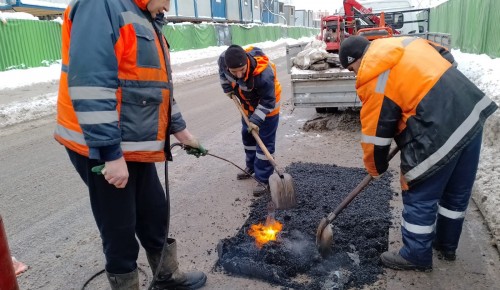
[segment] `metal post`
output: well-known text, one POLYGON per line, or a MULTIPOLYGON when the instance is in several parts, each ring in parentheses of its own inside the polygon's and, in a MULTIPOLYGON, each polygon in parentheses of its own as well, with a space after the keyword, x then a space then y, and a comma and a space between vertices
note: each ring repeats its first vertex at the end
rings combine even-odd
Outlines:
POLYGON ((0 274, 0 289, 5 290, 19 290, 19 287, 17 283, 15 272, 7 241, 7 238, 3 223, 2 218, 0 214, 0 274))

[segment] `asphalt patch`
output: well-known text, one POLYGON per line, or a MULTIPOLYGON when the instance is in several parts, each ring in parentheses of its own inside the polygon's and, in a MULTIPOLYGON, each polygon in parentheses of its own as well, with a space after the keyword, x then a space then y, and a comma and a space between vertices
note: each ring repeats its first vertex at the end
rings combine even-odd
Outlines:
POLYGON ((297 208, 275 212, 275 219, 283 224, 283 230, 278 241, 268 243, 258 250, 253 238, 246 234, 252 224, 264 223, 268 213, 268 204, 270 199, 267 195, 257 200, 251 205, 252 209, 247 220, 235 236, 220 241, 217 249, 219 258, 216 265, 216 270, 221 270, 228 274, 258 279, 287 288, 300 289, 341 289, 358 288, 372 284, 378 280, 383 272, 380 262, 379 255, 388 249, 388 236, 391 219, 389 201, 393 194, 390 184, 392 177, 391 173, 384 174, 382 178, 372 181, 333 222, 334 243, 331 256, 322 259, 315 246, 315 233, 320 220, 328 215, 342 200, 367 174, 364 169, 340 167, 335 165, 304 163, 292 163, 286 170, 294 179, 297 196, 297 208))

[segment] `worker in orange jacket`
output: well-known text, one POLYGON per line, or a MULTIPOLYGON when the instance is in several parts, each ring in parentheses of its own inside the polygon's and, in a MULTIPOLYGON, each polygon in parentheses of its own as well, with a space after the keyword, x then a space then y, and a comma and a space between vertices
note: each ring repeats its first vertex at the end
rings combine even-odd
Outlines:
POLYGON ((173 96, 172 76, 168 43, 162 34, 163 12, 169 10, 170 0, 76 0, 71 2, 65 11, 62 32, 62 69, 57 106, 57 125, 54 135, 56 140, 66 147, 70 160, 89 189, 91 208, 101 235, 106 262, 105 270, 112 289, 140 289, 136 261, 139 251, 136 235, 144 248, 153 273, 159 272, 153 289, 197 289, 205 284, 206 275, 200 271, 185 273, 179 270, 176 253, 176 243, 174 239, 166 239, 168 232, 169 207, 154 163, 171 160, 169 135, 173 134, 179 141, 196 149, 193 153, 203 155, 207 152, 188 130, 173 96), (92 174, 90 169, 105 163, 102 175, 92 174))
POLYGON ((245 49, 237 45, 232 45, 220 55, 218 62, 220 82, 224 93, 230 98, 236 97, 240 102, 250 122, 250 126, 242 119, 242 137, 246 158, 246 173, 239 173, 236 179, 248 179, 252 173, 259 182, 253 190, 253 196, 260 196, 266 192, 269 178, 274 169, 250 132, 256 130, 269 153, 273 154, 275 150, 275 141, 279 120, 281 86, 277 78, 276 67, 269 59, 260 48, 252 47, 245 49))
POLYGON ((401 151, 401 181, 403 205, 402 226, 403 247, 397 252, 384 252, 381 256, 382 263, 387 267, 399 270, 432 270, 432 246, 438 251, 438 258, 455 261, 457 248, 478 165, 482 138, 483 123, 497 109, 497 105, 456 68, 453 57, 449 51, 426 40, 416 37, 380 38, 371 42, 360 36, 351 36, 341 44, 339 56, 342 66, 357 74, 356 89, 362 103, 360 117, 362 126, 361 143, 364 153, 364 165, 371 176, 378 177, 388 169, 387 157, 393 138, 401 151))

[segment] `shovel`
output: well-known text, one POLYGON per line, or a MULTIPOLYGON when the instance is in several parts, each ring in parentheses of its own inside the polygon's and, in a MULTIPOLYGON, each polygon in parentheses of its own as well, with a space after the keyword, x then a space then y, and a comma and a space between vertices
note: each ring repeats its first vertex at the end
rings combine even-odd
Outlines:
MULTIPOLYGON (((255 130, 251 130, 252 135, 267 158, 273 167, 274 167, 275 173, 272 174, 269 179, 269 187, 272 200, 276 209, 289 209, 295 207, 296 203, 296 196, 292 177, 288 174, 280 170, 274 159, 271 155, 255 130)), ((250 123, 248 118, 242 108, 238 100, 233 96, 232 98, 236 106, 240 112, 244 120, 248 127, 250 127, 250 123)))
MULTIPOLYGON (((347 207, 350 203, 370 182, 374 178, 368 174, 342 201, 326 218, 322 218, 317 229, 316 236, 316 245, 320 254, 324 257, 328 256, 332 250, 333 236, 333 229, 331 223, 342 210, 347 207)), ((396 155, 400 148, 396 147, 389 152, 388 158, 388 162, 396 155)))

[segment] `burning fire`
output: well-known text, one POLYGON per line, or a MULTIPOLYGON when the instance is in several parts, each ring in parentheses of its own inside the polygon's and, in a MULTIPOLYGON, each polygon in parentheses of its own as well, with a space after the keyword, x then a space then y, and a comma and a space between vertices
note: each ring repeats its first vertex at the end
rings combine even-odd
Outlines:
POLYGON ((251 227, 248 231, 249 235, 255 238, 256 245, 260 250, 263 246, 263 245, 271 241, 276 241, 277 236, 284 226, 269 215, 266 220, 265 224, 259 223, 255 225, 251 225, 251 227))

